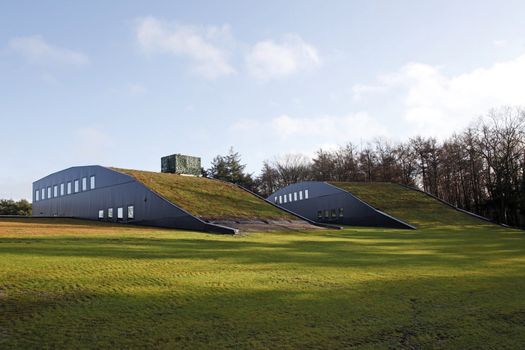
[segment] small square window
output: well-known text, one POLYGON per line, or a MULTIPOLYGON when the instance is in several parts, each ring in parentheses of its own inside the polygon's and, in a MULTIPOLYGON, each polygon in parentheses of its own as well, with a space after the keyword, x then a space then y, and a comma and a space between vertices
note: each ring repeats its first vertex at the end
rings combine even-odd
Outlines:
POLYGON ((60 186, 60 196, 64 196, 65 192, 64 194, 65 187, 64 183, 61 183, 60 186))
POLYGON ((41 195, 43 201, 45 198, 45 188, 42 188, 41 191, 41 195))
POLYGON ((303 200, 303 191, 301 191, 303 190, 299 191, 299 200, 303 200))
POLYGON ((131 205, 127 207, 127 218, 130 219, 134 219, 134 207, 135 206, 131 205))
POLYGON ((91 190, 95 189, 95 176, 90 176, 90 188, 91 190))
POLYGON ((68 195, 71 194, 72 190, 72 184, 71 182, 67 182, 67 193, 68 195))
POLYGON ((305 195, 304 193, 304 198, 307 199, 309 198, 309 190, 307 189, 304 191, 305 195))
POLYGON ((88 178, 84 177, 82 179, 82 191, 86 191, 87 189, 87 179, 88 178))
POLYGON ((40 192, 41 191, 37 190, 35 192, 35 201, 39 201, 39 196, 40 198, 39 194, 40 196, 40 192))
POLYGON ((123 209, 124 208, 121 207, 117 208, 117 219, 123 219, 123 209))
POLYGON ((98 214, 98 218, 101 219, 105 218, 104 217, 104 210, 99 210, 98 214))
POLYGON ((339 208, 339 217, 344 217, 344 208, 339 208))
POLYGON ((79 180, 74 180, 74 192, 77 193, 79 192, 79 180))
POLYGON ((53 191, 53 195, 55 198, 58 197, 58 185, 54 185, 53 191))
POLYGON ((47 197, 48 199, 52 198, 52 188, 49 186, 47 189, 47 197))
POLYGON ((108 218, 112 219, 113 217, 113 208, 108 208, 108 218))

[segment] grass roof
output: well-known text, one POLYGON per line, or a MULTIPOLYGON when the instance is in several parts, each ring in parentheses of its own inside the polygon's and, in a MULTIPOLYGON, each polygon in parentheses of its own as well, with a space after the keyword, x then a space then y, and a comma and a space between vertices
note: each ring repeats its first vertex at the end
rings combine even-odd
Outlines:
POLYGON ((377 182, 375 183, 341 182, 331 182, 331 184, 350 192, 367 203, 380 210, 410 224, 420 227, 429 227, 439 225, 472 225, 487 224, 486 222, 458 211, 425 194, 418 191, 406 188, 397 184, 377 182))
POLYGON ((175 174, 114 168, 114 170, 130 175, 155 192, 179 207, 194 215, 206 220, 297 220, 297 218, 275 207, 261 199, 232 184, 207 178, 188 176, 183 176, 175 174))

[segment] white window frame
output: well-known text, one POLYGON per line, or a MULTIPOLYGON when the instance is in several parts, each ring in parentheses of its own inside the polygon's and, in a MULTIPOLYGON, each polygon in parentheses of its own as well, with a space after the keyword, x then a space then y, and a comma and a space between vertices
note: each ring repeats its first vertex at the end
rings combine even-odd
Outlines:
POLYGON ((74 193, 78 193, 80 189, 80 180, 76 179, 75 181, 74 179, 74 193))
POLYGON ((90 188, 91 190, 95 189, 95 176, 93 175, 91 176, 90 177, 90 188))
POLYGON ((67 183, 67 195, 70 195, 72 192, 72 183, 73 182, 69 181, 67 183))
POLYGON ((292 202, 293 201, 292 194, 293 193, 289 193, 288 196, 289 202, 292 202))
POLYGON ((35 192, 35 201, 39 201, 40 199, 40 191, 38 188, 35 192))
POLYGON ((104 219, 104 209, 100 209, 98 213, 98 218, 100 219, 104 219))
POLYGON ((279 204, 282 204, 283 203, 282 199, 282 195, 279 195, 278 199, 279 197, 279 204))
POLYGON ((87 191, 87 177, 83 177, 82 180, 82 191, 87 191))
POLYGON ((298 192, 294 192, 294 201, 297 201, 298 200, 297 193, 298 192))
POLYGON ((130 219, 134 219, 134 205, 128 205, 127 208, 127 218, 130 219), (131 216, 130 214, 131 211, 131 216))
POLYGON ((309 190, 307 189, 305 189, 305 199, 308 199, 309 197, 309 190))
POLYGON ((278 203, 278 198, 276 195, 274 198, 274 203, 278 204, 276 203, 278 203))
POLYGON ((299 200, 303 200, 303 192, 301 189, 299 192, 299 200))
POLYGON ((43 201, 45 199, 45 195, 46 191, 45 188, 42 188, 41 191, 41 195, 43 201))
POLYGON ((51 186, 48 186, 47 189, 47 197, 48 199, 52 198, 52 190, 51 186))
POLYGON ((117 210, 117 219, 123 219, 123 207, 118 207, 117 210))
POLYGON ((112 219, 113 217, 113 208, 111 207, 112 208, 108 208, 108 218, 112 219))
POLYGON ((54 198, 58 197, 58 185, 54 185, 53 188, 53 196, 54 198))
POLYGON ((62 183, 60 185, 60 196, 64 196, 65 194, 65 185, 66 184, 62 183))

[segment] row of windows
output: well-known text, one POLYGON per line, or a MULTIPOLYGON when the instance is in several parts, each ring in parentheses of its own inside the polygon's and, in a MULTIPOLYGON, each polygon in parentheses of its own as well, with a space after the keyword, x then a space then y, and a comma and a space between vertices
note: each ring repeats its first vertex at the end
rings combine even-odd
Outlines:
POLYGON ((338 210, 336 209, 327 210, 329 209, 321 210, 317 211, 317 217, 318 219, 322 219, 324 218, 326 220, 331 219, 335 219, 338 217, 344 217, 344 208, 338 208, 338 210))
MULTIPOLYGON (((127 208, 127 219, 134 219, 134 206, 130 204, 127 208)), ((124 208, 122 207, 118 207, 117 210, 117 220, 123 220, 124 218, 124 208)), ((114 208, 108 208, 107 211, 107 218, 109 219, 113 219, 114 217, 114 208)), ((100 219, 104 219, 106 214, 104 209, 100 209, 98 213, 98 218, 100 219)))
MULTIPOLYGON (((43 200, 47 199, 56 198, 60 196, 68 195, 80 192, 80 187, 82 191, 88 191, 88 186, 87 177, 83 177, 81 180, 77 179, 72 182, 62 183, 59 185, 48 186, 47 188, 35 189, 35 201, 43 200)), ((89 189, 91 190, 95 189, 95 175, 89 177, 89 189)))
POLYGON ((277 196, 274 197, 274 202, 277 204, 281 204, 289 202, 300 201, 304 199, 308 199, 309 197, 309 190, 305 188, 304 193, 304 198, 303 195, 303 190, 296 192, 286 194, 277 196))

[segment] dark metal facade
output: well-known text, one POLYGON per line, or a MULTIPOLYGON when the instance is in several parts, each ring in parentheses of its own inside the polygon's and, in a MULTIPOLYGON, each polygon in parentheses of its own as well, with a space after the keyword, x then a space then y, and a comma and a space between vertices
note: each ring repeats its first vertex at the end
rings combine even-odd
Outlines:
POLYGON ((100 166, 80 166, 66 169, 47 176, 33 183, 33 216, 46 216, 69 217, 133 224, 174 228, 220 233, 237 233, 237 229, 208 223, 192 215, 160 196, 132 177, 114 170, 100 166), (128 209, 132 205, 133 217, 128 217, 128 209), (114 214, 112 218, 107 217, 111 207, 114 214), (122 208, 122 218, 118 218, 118 209, 122 208), (75 181, 78 181, 78 191, 75 191, 75 181), (98 215, 103 211, 103 219, 98 215), (85 180, 86 187, 82 187, 85 180))
POLYGON ((324 223, 358 226, 388 227, 393 228, 413 229, 414 227, 385 213, 374 208, 353 195, 349 192, 325 182, 319 182, 309 181, 290 185, 283 188, 270 195, 267 199, 274 203, 311 220, 324 223))

